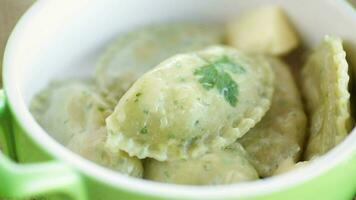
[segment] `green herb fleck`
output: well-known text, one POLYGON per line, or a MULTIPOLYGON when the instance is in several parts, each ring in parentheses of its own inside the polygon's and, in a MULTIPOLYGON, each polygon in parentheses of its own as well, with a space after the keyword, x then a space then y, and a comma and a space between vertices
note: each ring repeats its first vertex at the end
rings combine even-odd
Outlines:
POLYGON ((223 56, 223 57, 213 63, 218 67, 221 68, 229 69, 231 72, 236 73, 243 73, 247 71, 242 67, 242 66, 235 62, 232 62, 227 56, 223 56))
POLYGON ((149 111, 145 109, 143 111, 144 114, 149 114, 149 111))
POLYGON ((143 126, 145 127, 141 128, 140 133, 143 134, 147 134, 148 133, 147 126, 143 126))
POLYGON ((135 97, 136 95, 136 97, 134 101, 134 102, 138 102, 139 98, 139 97, 143 94, 139 92, 137 93, 136 93, 135 97))
POLYGON ((207 65, 203 66, 199 68, 194 71, 194 75, 199 76, 199 81, 205 89, 209 90, 215 87, 219 92, 231 106, 235 107, 237 103, 238 87, 235 81, 231 78, 230 74, 225 71, 225 70, 230 68, 237 69, 236 64, 230 61, 226 56, 221 59, 207 65))
POLYGON ((105 108, 103 107, 98 107, 98 109, 100 112, 104 112, 105 110, 105 108))

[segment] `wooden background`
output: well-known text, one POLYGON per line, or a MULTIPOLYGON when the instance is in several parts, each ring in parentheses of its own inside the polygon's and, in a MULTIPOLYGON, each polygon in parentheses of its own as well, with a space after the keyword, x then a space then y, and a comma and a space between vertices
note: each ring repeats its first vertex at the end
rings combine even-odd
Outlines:
MULTIPOLYGON (((23 13, 35 0, 0 0, 0 62, 0 66, 2 69, 2 64, 4 48, 5 48, 6 42, 10 33, 17 21, 23 13)), ((1 75, 0 78, 0 82, 2 78, 2 76, 1 75)))

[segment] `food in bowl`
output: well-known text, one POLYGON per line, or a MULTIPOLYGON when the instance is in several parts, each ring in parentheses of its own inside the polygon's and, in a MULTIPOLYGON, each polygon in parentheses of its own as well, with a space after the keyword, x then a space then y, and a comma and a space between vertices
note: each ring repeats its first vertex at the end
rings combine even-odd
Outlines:
POLYGON ((224 26, 187 22, 153 25, 119 35, 117 40, 110 45, 99 60, 97 69, 93 78, 54 81, 32 100, 31 111, 41 126, 58 141, 80 155, 97 163, 127 175, 163 182, 180 184, 205 185, 226 184, 269 177, 306 164, 305 159, 311 162, 324 154, 345 138, 352 126, 348 88, 349 74, 341 39, 333 36, 322 38, 321 45, 308 54, 304 66, 296 70, 302 72, 300 82, 296 82, 290 67, 283 60, 282 56, 291 53, 298 45, 300 41, 293 27, 279 7, 266 7, 249 12, 224 26), (305 99, 305 107, 302 100, 301 93, 305 99), (260 26, 266 26, 267 32, 260 26))

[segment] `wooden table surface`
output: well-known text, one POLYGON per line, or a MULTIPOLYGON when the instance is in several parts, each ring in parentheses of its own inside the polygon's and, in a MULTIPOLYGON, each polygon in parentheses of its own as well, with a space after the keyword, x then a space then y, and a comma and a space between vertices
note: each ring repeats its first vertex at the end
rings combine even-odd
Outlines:
MULTIPOLYGON (((17 21, 24 12, 35 0, 0 0, 0 62, 0 69, 1 69, 3 57, 4 47, 5 49, 6 42, 10 33, 17 21)), ((0 82, 2 78, 2 76, 1 75, 0 78, 0 82)))

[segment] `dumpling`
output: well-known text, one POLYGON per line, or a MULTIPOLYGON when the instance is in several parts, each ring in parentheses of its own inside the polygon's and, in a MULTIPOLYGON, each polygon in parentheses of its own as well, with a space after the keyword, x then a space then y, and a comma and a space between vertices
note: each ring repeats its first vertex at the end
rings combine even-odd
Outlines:
POLYGON ((132 157, 122 151, 112 154, 104 149, 106 137, 105 119, 109 114, 109 107, 102 97, 94 91, 95 89, 91 83, 78 81, 55 82, 33 99, 31 106, 31 111, 36 119, 43 128, 56 139, 74 152, 82 156, 99 164, 109 167, 113 169, 132 176, 142 177, 143 171, 142 163, 138 158, 132 157))
POLYGON ((246 13, 231 21, 227 25, 227 38, 228 44, 233 46, 245 52, 252 53, 260 53, 272 55, 285 55, 297 47, 299 43, 299 39, 295 30, 291 24, 287 16, 279 6, 265 6, 246 13))
POLYGON ((150 26, 124 34, 120 35, 117 39, 102 56, 99 62, 95 76, 98 84, 103 92, 110 101, 115 105, 122 95, 138 77, 169 57, 179 53, 183 53, 201 49, 211 45, 220 44, 223 39, 223 35, 221 29, 214 25, 209 25, 189 23, 175 23, 150 26))
POLYGON ((222 150, 208 153, 200 157, 192 160, 181 160, 160 162, 153 159, 146 160, 144 166, 145 167, 144 174, 144 178, 156 181, 170 183, 196 185, 211 185, 226 184, 245 181, 254 180, 259 178, 257 172, 251 164, 249 163, 247 154, 239 143, 235 143, 222 150))
POLYGON ((30 109, 32 113, 41 126, 58 141, 63 144, 66 145, 75 134, 99 129, 105 125, 105 119, 108 115, 109 106, 101 96, 94 91, 94 87, 90 82, 86 82, 67 80, 69 81, 54 82, 47 88, 39 93, 32 101, 30 109))
POLYGON ((264 177, 271 176, 274 172, 285 160, 289 160, 294 163, 297 162, 302 151, 303 145, 305 138, 307 120, 303 108, 299 92, 287 65, 278 59, 268 58, 268 59, 275 74, 275 88, 271 107, 267 113, 257 125, 253 128, 244 136, 238 140, 245 148, 249 154, 251 159, 251 163, 255 166, 260 176, 264 177))
POLYGON ((286 159, 288 160, 285 160, 281 163, 280 164, 276 170, 274 171, 273 176, 278 175, 289 172, 290 171, 300 168, 304 167, 310 164, 311 161, 300 161, 296 163, 295 160, 291 159, 286 159))
POLYGON ((211 47, 201 51, 174 56, 166 60, 136 81, 120 100, 115 109, 114 113, 109 116, 106 121, 108 131, 107 148, 114 152, 122 149, 135 157, 142 158, 150 157, 160 161, 180 159, 194 157, 201 155, 209 149, 219 149, 230 144, 243 135, 260 120, 270 106, 273 90, 273 73, 268 62, 264 59, 250 57, 241 53, 235 49, 226 47, 211 47))
POLYGON ((126 152, 122 151, 115 153, 110 153, 104 148, 105 144, 106 136, 106 128, 102 126, 102 128, 88 132, 75 134, 69 142, 67 147, 74 152, 88 159, 101 165, 128 175, 136 177, 143 177, 143 167, 141 162, 138 158, 134 157, 130 157, 126 152))
POLYGON ((302 82, 304 95, 306 99, 308 111, 310 118, 310 133, 305 155, 307 159, 322 155, 342 141, 347 135, 351 127, 350 106, 350 95, 348 91, 348 84, 349 80, 348 69, 348 64, 345 58, 346 54, 343 48, 341 38, 326 36, 321 43, 311 54, 308 58, 305 65, 302 70, 302 82))

